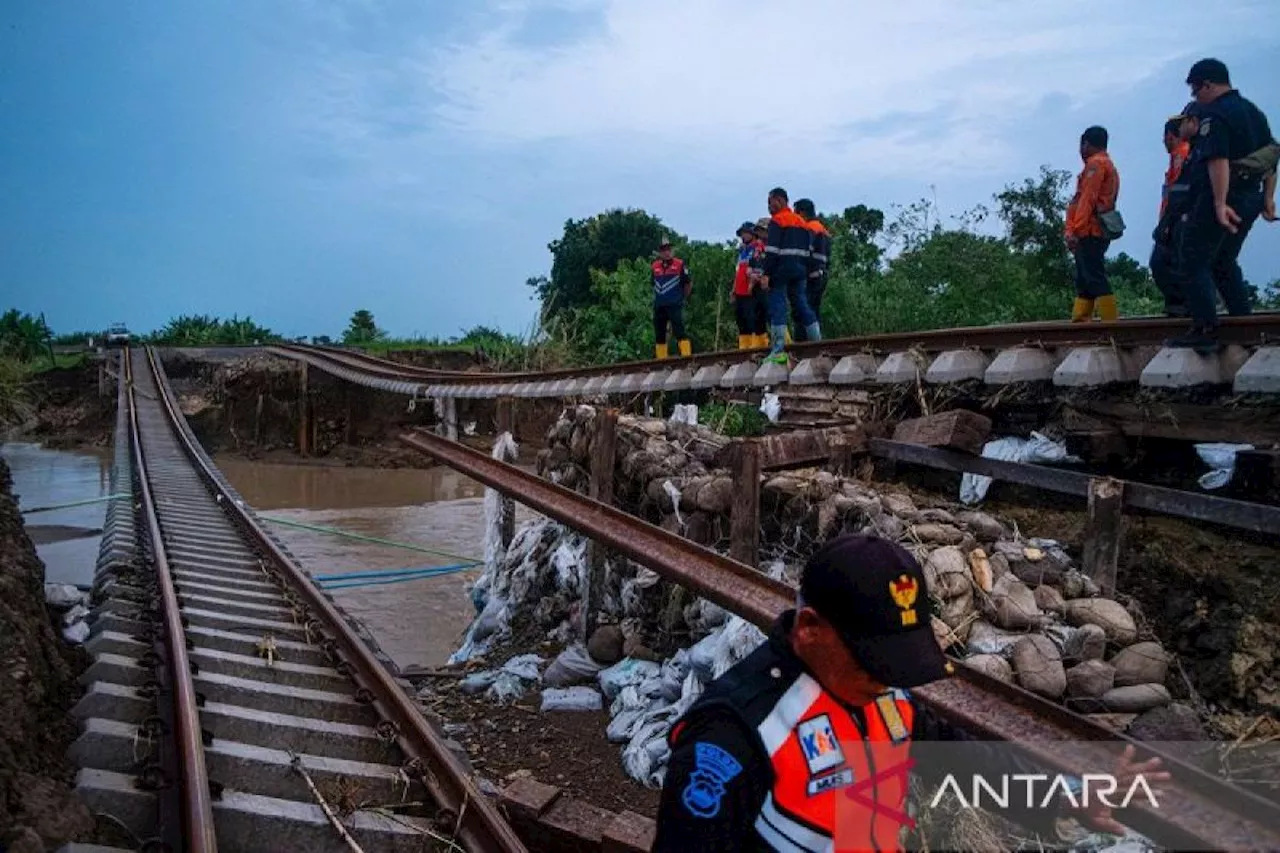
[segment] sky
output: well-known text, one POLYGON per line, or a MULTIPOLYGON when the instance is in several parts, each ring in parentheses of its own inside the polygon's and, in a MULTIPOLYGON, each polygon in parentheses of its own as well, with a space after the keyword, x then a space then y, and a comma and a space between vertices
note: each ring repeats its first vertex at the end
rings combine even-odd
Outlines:
MULTIPOLYGON (((1272 0, 1127 0, 1099 12, 1065 0, 898 0, 892 3, 814 0, 790 7, 714 0, 331 0, 8 0, 0 5, 0 306, 43 313, 55 331, 100 329, 117 320, 146 331, 179 314, 245 315, 287 336, 340 334, 353 310, 370 309, 380 326, 399 336, 452 336, 479 324, 527 334, 537 313, 526 279, 550 270, 548 246, 566 222, 611 208, 643 208, 694 239, 725 240, 741 221, 764 215, 766 191, 777 184, 831 212, 860 202, 885 209, 934 198, 945 222, 1046 165, 1078 172, 1078 134, 1091 123, 1109 128, 1128 234, 1111 249, 1147 261, 1166 158, 1161 141, 1162 122, 1187 102, 1186 69, 1209 54, 1227 62, 1235 84, 1280 126, 1280 35, 1272 0)), ((1246 276, 1258 284, 1280 278, 1280 225, 1258 224, 1241 257, 1246 276)))

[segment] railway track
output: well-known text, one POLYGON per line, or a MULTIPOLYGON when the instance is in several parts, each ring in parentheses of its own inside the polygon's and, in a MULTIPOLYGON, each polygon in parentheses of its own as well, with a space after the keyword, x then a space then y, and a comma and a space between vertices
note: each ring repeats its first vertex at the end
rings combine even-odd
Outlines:
MULTIPOLYGON (((778 385, 783 383, 848 385, 870 382, 983 380, 991 384, 1043 380, 1071 386, 1090 385, 1089 371, 1098 372, 1096 385, 1112 381, 1137 381, 1167 339, 1185 331, 1186 320, 1166 318, 1132 318, 1109 324, 1095 323, 1043 322, 875 335, 795 344, 787 348, 796 364, 794 370, 773 365, 758 369, 756 362, 765 351, 717 351, 684 357, 528 373, 489 373, 437 370, 399 363, 352 351, 292 344, 271 345, 270 351, 374 387, 427 397, 555 397, 778 385), (1077 351, 1082 351, 1081 363, 1062 374, 1058 368, 1077 351), (1008 366, 998 362, 1005 353, 1008 366), (885 361, 894 364, 886 373, 885 361)), ((1220 338, 1229 348, 1204 371, 1204 382, 1230 382, 1243 369, 1247 381, 1236 381, 1238 392, 1280 392, 1280 313, 1271 312, 1222 319, 1220 338), (1264 350, 1256 365, 1247 365, 1252 354, 1264 350)), ((1174 360, 1142 383, 1176 388, 1179 380, 1168 377, 1183 371, 1174 360)), ((1190 351, 1172 351, 1173 357, 1181 357, 1190 351)))
POLYGON ((77 792, 90 807, 121 827, 135 850, 254 853, 459 850, 524 851, 521 841, 414 705, 405 685, 392 678, 365 634, 361 636, 257 523, 198 446, 180 413, 155 354, 130 348, 122 356, 117 442, 117 475, 133 478, 134 517, 113 509, 97 578, 86 693, 75 711, 83 730, 72 751, 78 765, 77 792))
MULTIPOLYGON (((1063 707, 956 662, 956 676, 912 691, 915 697, 980 737, 1008 741, 1054 771, 1077 775, 1109 773, 1124 746, 1133 745, 1141 757, 1160 756, 1173 775, 1173 784, 1158 795, 1158 809, 1145 805, 1122 811, 1120 819, 1162 844, 1179 850, 1280 851, 1280 804, 1258 796, 1150 744, 1136 742, 1063 707)), ((793 606, 794 589, 749 567, 623 512, 447 439, 423 433, 404 433, 400 441, 562 523, 763 628, 787 608, 793 606)))

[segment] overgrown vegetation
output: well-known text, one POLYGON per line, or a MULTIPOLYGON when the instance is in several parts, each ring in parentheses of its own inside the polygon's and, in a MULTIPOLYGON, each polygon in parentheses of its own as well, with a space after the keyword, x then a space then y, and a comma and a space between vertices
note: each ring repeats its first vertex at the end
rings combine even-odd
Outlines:
POLYGON ((731 401, 712 403, 699 409, 698 416, 699 423, 724 435, 735 437, 764 435, 768 419, 756 406, 731 401))
POLYGON ((227 346, 263 344, 280 340, 280 336, 269 329, 254 323, 250 317, 223 319, 207 315, 181 315, 170 320, 164 327, 140 338, 147 343, 168 346, 227 346))

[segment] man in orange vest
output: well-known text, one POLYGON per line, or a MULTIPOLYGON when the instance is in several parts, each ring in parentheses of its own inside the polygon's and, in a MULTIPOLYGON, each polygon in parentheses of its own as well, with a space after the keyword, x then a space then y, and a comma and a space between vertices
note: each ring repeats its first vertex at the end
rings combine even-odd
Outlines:
POLYGON ((1076 297, 1072 313, 1072 322, 1088 321, 1093 318, 1095 308, 1103 321, 1115 321, 1118 317, 1118 309, 1108 281, 1105 265, 1105 255, 1110 243, 1098 215, 1114 210, 1119 190, 1118 173, 1107 152, 1108 135, 1104 127, 1092 126, 1083 133, 1080 142, 1080 152, 1084 165, 1078 179, 1076 192, 1067 209, 1065 228, 1065 241, 1075 260, 1076 297))
POLYGON ((668 322, 677 341, 681 357, 691 355, 691 343, 686 334, 683 316, 683 307, 690 294, 692 285, 687 267, 682 259, 674 257, 671 241, 663 238, 659 248, 659 256, 651 265, 654 300, 653 319, 655 334, 655 351, 657 359, 665 359, 668 355, 668 322))
POLYGON ((1185 317, 1189 314, 1175 271, 1176 256, 1174 250, 1172 236, 1174 222, 1180 214, 1186 187, 1179 184, 1179 179, 1190 152, 1190 138, 1194 131, 1196 116, 1188 113, 1189 109, 1169 119, 1164 126, 1164 145, 1169 155, 1169 162, 1162 191, 1158 223, 1153 234, 1154 245, 1149 264, 1153 279, 1165 300, 1165 314, 1172 317, 1185 317))
MULTIPOLYGON (((821 307, 827 284, 827 271, 831 249, 831 235, 817 216, 814 204, 810 199, 798 199, 794 206, 795 213, 803 219, 812 236, 809 258, 809 265, 806 289, 807 302, 816 319, 821 323, 821 307)), ((793 317, 795 321, 795 341, 800 342, 807 341, 807 330, 793 304, 793 317)))
MULTIPOLYGON (((902 850, 901 830, 911 823, 906 804, 908 769, 935 783, 951 772, 964 776, 966 790, 975 771, 996 785, 998 776, 1046 774, 1045 770, 1000 744, 976 740, 915 701, 906 689, 944 678, 951 669, 932 632, 929 591, 919 563, 899 545, 880 537, 850 535, 829 540, 812 556, 801 575, 796 608, 783 613, 764 644, 710 685, 671 731, 671 747, 658 816, 654 853, 678 851, 801 851, 902 850), (912 747, 920 741, 961 741, 946 748, 961 762, 937 761, 938 753, 912 747)), ((1004 814, 1030 828, 1051 832, 1055 819, 1068 816, 1104 831, 1124 832, 1105 805, 1093 798, 1088 809, 1064 811, 1039 799, 1029 809, 1015 796, 1004 814)), ((1124 784, 1136 774, 1157 782, 1169 779, 1156 760, 1134 765, 1128 750, 1111 771, 1124 784)))

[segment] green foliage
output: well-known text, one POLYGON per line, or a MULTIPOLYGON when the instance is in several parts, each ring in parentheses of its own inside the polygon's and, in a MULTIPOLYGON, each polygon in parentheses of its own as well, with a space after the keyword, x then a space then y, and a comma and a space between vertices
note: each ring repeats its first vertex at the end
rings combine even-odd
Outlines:
POLYGON ((16 309, 10 309, 0 316, 0 357, 10 358, 23 362, 32 361, 47 351, 50 332, 43 319, 25 313, 21 313, 16 309))
POLYGON ((995 196, 1000 217, 1006 226, 1008 242, 1013 249, 1024 257, 1032 277, 1040 286, 1066 293, 1071 292, 1073 279, 1072 262, 1063 240, 1066 206, 1071 196, 1070 190, 1072 177, 1069 172, 1042 166, 1038 178, 1026 178, 1020 185, 1010 185, 995 196))
POLYGON ((263 344, 281 339, 278 335, 267 328, 257 325, 248 316, 242 319, 234 315, 229 319, 221 319, 207 315, 181 315, 168 321, 164 327, 144 337, 147 343, 166 346, 225 346, 263 344))
POLYGON ((359 309, 353 314, 348 327, 343 333, 342 339, 344 344, 351 345, 360 345, 373 343, 387 338, 386 332, 378 328, 371 312, 365 309, 359 309))
POLYGON ((12 356, 0 356, 0 426, 8 426, 22 423, 30 419, 34 412, 29 387, 31 368, 29 363, 12 356))
POLYGON ((562 236, 548 245, 553 261, 549 278, 539 276, 528 280, 527 284, 534 288, 541 303, 544 322, 549 322, 564 313, 585 307, 593 302, 593 270, 608 273, 614 272, 622 261, 653 256, 661 239, 669 233, 659 219, 642 211, 613 209, 583 220, 567 220, 562 236))
POLYGON ((699 423, 720 433, 732 437, 755 436, 764 434, 768 422, 767 417, 754 406, 735 402, 713 403, 699 409, 698 417, 699 423))

